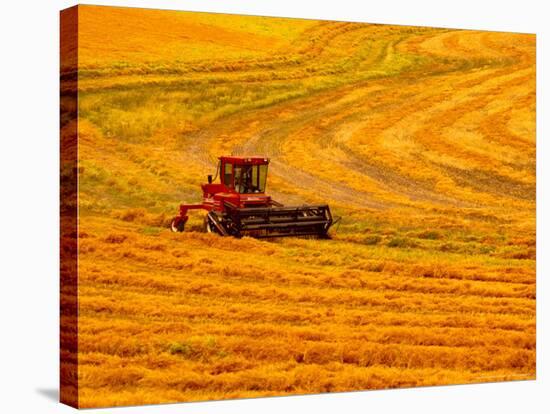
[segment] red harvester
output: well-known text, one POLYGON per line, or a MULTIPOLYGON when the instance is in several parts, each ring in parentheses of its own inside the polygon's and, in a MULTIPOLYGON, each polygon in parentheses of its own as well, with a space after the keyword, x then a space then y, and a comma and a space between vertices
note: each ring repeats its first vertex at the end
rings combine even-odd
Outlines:
POLYGON ((221 156, 219 160, 215 179, 209 174, 207 184, 202 184, 203 200, 201 204, 181 204, 178 215, 171 221, 171 229, 175 232, 182 232, 188 219, 188 211, 194 209, 203 209, 207 211, 204 223, 205 231, 227 236, 241 237, 245 235, 255 237, 309 236, 327 237, 327 232, 334 222, 328 205, 284 206, 265 194, 269 159, 262 157, 221 156), (220 183, 214 183, 218 175, 220 183))

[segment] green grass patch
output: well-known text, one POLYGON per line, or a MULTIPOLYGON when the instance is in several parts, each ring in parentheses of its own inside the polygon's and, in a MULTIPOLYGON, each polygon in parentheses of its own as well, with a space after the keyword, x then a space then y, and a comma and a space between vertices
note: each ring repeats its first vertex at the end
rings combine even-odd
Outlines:
POLYGON ((393 237, 387 244, 387 246, 393 248, 411 248, 418 247, 418 244, 412 240, 407 238, 399 237, 393 237))

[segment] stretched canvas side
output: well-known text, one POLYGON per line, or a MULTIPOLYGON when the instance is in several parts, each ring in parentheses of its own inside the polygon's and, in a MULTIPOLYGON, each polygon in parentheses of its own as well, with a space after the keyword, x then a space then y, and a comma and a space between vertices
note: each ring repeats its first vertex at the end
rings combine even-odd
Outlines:
POLYGON ((60 12, 60 174, 60 402, 75 407, 79 406, 78 391, 78 195, 78 149, 77 130, 78 120, 77 113, 78 29, 78 6, 60 12))

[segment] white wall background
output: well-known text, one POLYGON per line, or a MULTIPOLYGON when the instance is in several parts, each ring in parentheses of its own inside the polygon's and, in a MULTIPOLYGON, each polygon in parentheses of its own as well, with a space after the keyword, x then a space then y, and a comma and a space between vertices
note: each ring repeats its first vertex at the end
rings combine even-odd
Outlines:
MULTIPOLYGON (((74 5, 72 1, 53 0, 19 1, 1 2, 0 11, 0 320, 0 412, 40 414, 69 412, 73 409, 57 404, 58 370, 58 95, 58 41, 59 10, 74 5)), ((544 132, 549 113, 545 103, 549 90, 544 74, 548 69, 549 12, 545 9, 545 1, 518 0, 512 1, 461 0, 457 1, 399 0, 358 1, 270 0, 197 0, 193 1, 175 0, 113 0, 82 3, 324 19, 537 33, 538 219, 538 301, 538 373, 536 381, 362 392, 308 396, 166 405, 99 410, 98 412, 137 413, 257 413, 304 412, 327 413, 335 412, 432 413, 541 413, 550 411, 550 391, 548 345, 549 284, 547 280, 549 268, 549 224, 545 212, 548 208, 549 167, 543 163, 550 155, 544 132)))

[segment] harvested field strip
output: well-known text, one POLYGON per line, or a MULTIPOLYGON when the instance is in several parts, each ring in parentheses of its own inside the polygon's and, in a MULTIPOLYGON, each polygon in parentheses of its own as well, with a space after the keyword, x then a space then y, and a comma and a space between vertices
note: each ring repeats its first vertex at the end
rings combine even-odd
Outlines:
MULTIPOLYGON (((118 9, 112 15, 100 7, 86 6, 81 8, 78 109, 62 95, 64 118, 79 113, 79 354, 63 350, 72 363, 78 358, 81 406, 92 407, 479 382, 535 378, 536 367, 535 36, 519 34, 218 15, 118 9), (218 155, 263 155, 271 158, 267 192, 283 204, 328 203, 334 215, 342 217, 330 240, 290 239, 269 241, 221 238, 201 233, 203 213, 192 211, 185 233, 175 235, 165 230, 180 202, 199 202, 206 175, 214 172, 218 155)), ((74 69, 63 66, 62 92, 76 88, 74 69)), ((62 300, 69 304, 74 292, 64 290, 62 300)))
MULTIPOLYGON (((292 288, 311 288, 317 286, 324 287, 313 291, 321 292, 332 289, 346 289, 352 292, 360 290, 383 291, 388 294, 404 291, 421 294, 450 294, 465 297, 475 296, 491 298, 518 298, 535 299, 535 284, 521 284, 510 282, 489 282, 473 280, 466 284, 461 280, 438 278, 415 277, 407 274, 401 274, 393 276, 353 271, 344 271, 337 275, 336 271, 325 273, 320 269, 313 275, 297 275, 292 278, 292 288)), ((115 270, 108 271, 108 261, 102 273, 91 276, 85 283, 89 282, 97 286, 115 284, 119 285, 149 288, 153 287, 161 291, 176 291, 182 288, 181 283, 186 282, 190 283, 198 278, 205 282, 213 282, 220 288, 238 285, 245 288, 252 285, 266 288, 275 287, 283 290, 289 287, 290 278, 280 273, 261 274, 261 269, 251 269, 247 272, 235 273, 227 269, 219 269, 209 265, 205 265, 203 270, 186 272, 186 276, 170 279, 160 271, 153 277, 144 269, 140 272, 133 272, 124 277, 115 270)), ((147 257, 141 257, 150 262, 147 257)), ((309 271, 316 271, 315 267, 309 271)), ((101 261, 95 263, 102 265, 101 261)))

